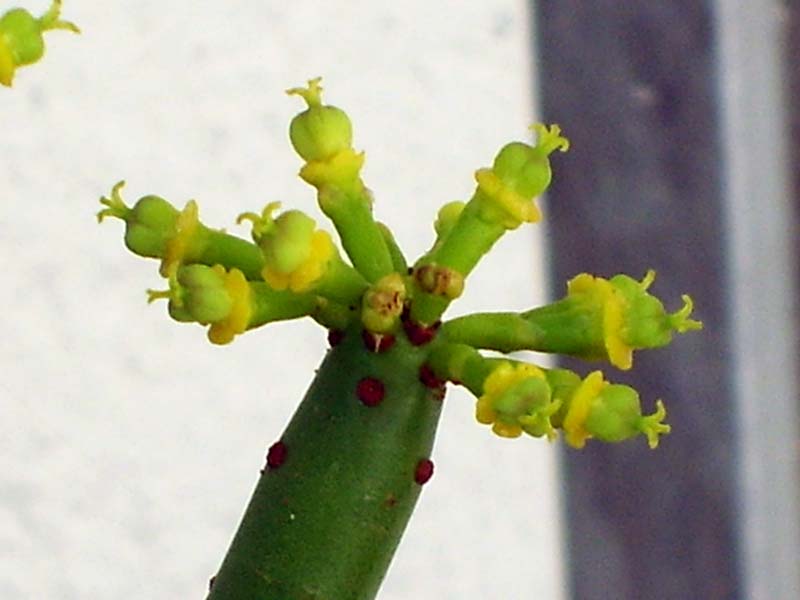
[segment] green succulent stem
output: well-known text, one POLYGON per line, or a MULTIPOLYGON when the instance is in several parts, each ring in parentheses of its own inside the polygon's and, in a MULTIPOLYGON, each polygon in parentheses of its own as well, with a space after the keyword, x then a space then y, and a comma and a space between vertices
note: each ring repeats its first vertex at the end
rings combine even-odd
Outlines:
POLYGON ((427 363, 437 378, 443 381, 448 381, 462 385, 477 397, 483 395, 483 383, 502 359, 484 357, 479 351, 467 344, 441 341, 432 348, 427 363))
POLYGON ((357 270, 345 263, 337 256, 329 265, 326 273, 313 288, 314 293, 327 299, 347 305, 357 305, 369 284, 357 270))
POLYGON ((312 315, 317 311, 318 299, 314 293, 297 293, 284 290, 280 291, 273 289, 264 282, 250 282, 253 304, 253 310, 247 329, 253 329, 277 321, 290 320, 312 315))
POLYGON ((520 313, 506 312, 494 313, 473 313, 444 322, 441 327, 441 334, 450 341, 469 345, 476 348, 494 350, 505 353, 522 350, 531 350, 540 346, 543 333, 541 328, 523 317, 520 313))
POLYGON ((220 230, 211 229, 204 226, 198 229, 197 238, 192 241, 190 253, 194 254, 193 260, 199 263, 212 266, 216 264, 221 264, 241 270, 248 280, 257 281, 261 279, 260 273, 263 268, 263 258, 257 246, 248 241, 220 230))
POLYGON ((390 255, 393 270, 398 273, 406 273, 408 266, 407 261, 401 249, 397 243, 391 230, 388 226, 380 222, 376 222, 378 228, 383 238, 390 255))
POLYGON ((212 586, 208 600, 303 599, 369 600, 374 598, 421 490, 418 468, 430 455, 442 404, 417 377, 427 352, 400 338, 389 351, 378 354, 365 350, 358 328, 350 328, 341 343, 328 353, 307 393, 280 440, 283 461, 273 456, 258 481, 250 503, 212 586), (364 380, 379 381, 384 394, 375 405, 366 405, 357 390, 364 380))
MULTIPOLYGON (((485 221, 480 215, 480 208, 474 198, 464 208, 457 220, 443 236, 438 237, 433 249, 415 265, 415 270, 430 264, 453 269, 465 279, 498 239, 505 233, 506 229, 500 224, 485 221)), ((425 324, 431 324, 440 319, 453 299, 427 292, 418 285, 414 289, 415 302, 412 308, 411 316, 414 321, 425 324)))
POLYGON ((372 214, 371 199, 363 185, 360 190, 344 190, 331 187, 319 190, 320 207, 333 224, 341 240, 342 247, 354 266, 368 282, 373 283, 395 270, 394 265, 387 241, 372 214))

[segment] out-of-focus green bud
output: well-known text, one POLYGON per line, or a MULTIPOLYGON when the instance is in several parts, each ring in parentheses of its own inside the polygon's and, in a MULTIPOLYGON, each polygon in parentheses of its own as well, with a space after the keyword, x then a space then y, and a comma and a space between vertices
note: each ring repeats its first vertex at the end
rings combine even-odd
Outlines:
POLYGON ((0 19, 0 85, 12 86, 16 68, 37 62, 44 54, 45 48, 43 33, 50 30, 61 29, 79 33, 78 27, 71 22, 60 20, 61 0, 53 0, 47 12, 39 18, 35 17, 25 9, 17 8, 7 11, 0 19))
POLYGON ((145 196, 138 200, 132 208, 126 206, 121 196, 121 190, 126 182, 120 181, 112 189, 110 197, 103 197, 100 201, 106 208, 98 212, 97 217, 100 222, 107 217, 115 217, 124 220, 126 224, 125 244, 135 254, 146 257, 159 258, 164 256, 168 242, 175 235, 177 222, 180 212, 166 200, 154 195, 145 196))
POLYGON ((647 292, 655 277, 655 271, 649 270, 641 282, 625 275, 617 275, 611 278, 610 282, 622 295, 626 301, 624 333, 625 341, 634 348, 650 348, 664 346, 671 341, 673 332, 683 333, 702 328, 702 323, 689 318, 693 308, 692 299, 687 295, 681 296, 684 304, 676 313, 667 313, 661 301, 647 292))
POLYGON ((289 273, 293 271, 306 261, 311 253, 311 243, 316 227, 315 220, 298 210, 291 210, 283 213, 275 220, 273 229, 262 238, 260 245, 265 256, 265 261, 272 268, 282 273, 289 273))
POLYGON ((329 105, 322 105, 321 98, 322 88, 320 84, 321 78, 316 78, 308 81, 308 87, 287 89, 288 94, 301 96, 307 103, 308 109, 293 118, 290 125, 290 140, 297 153, 307 161, 326 161, 343 150, 351 148, 352 142, 352 126, 349 118, 343 110, 329 105))
POLYGON ((434 223, 434 228, 438 238, 441 239, 445 237, 455 224, 465 207, 465 203, 461 201, 453 201, 442 206, 438 212, 436 221, 434 223))

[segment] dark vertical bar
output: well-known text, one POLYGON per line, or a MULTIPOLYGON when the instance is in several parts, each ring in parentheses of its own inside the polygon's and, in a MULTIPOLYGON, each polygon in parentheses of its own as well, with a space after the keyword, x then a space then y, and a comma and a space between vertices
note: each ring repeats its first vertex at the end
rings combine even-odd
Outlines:
MULTIPOLYGON (((800 168, 796 167, 800 164, 800 63, 797 59, 800 55, 800 6, 797 2, 787 3, 786 11, 787 33, 787 42, 785 50, 785 60, 788 67, 789 84, 788 93, 788 101, 790 124, 790 164, 796 166, 790 170, 792 178, 791 182, 793 195, 794 219, 795 231, 800 232, 800 168)), ((800 235, 796 235, 794 241, 795 255, 800 257, 800 235)), ((800 272, 796 277, 800 280, 800 272)))
POLYGON ((606 368, 608 378, 635 386, 648 409, 657 398, 665 399, 673 431, 656 451, 649 451, 643 440, 612 446, 590 443, 584 451, 565 451, 570 583, 575 600, 733 599, 742 597, 736 540, 735 487, 736 442, 727 345, 730 324, 726 321, 724 235, 712 12, 710 2, 693 0, 650 2, 646 0, 545 0, 535 3, 543 119, 561 124, 573 144, 569 154, 560 157, 547 208, 551 247, 553 292, 561 294, 566 280, 582 270, 607 276, 620 272, 640 277, 651 266, 660 274, 652 290, 671 308, 679 306, 680 293, 691 292, 696 304, 696 316, 706 323, 704 332, 678 337, 670 348, 636 354, 632 372, 622 373, 606 368))

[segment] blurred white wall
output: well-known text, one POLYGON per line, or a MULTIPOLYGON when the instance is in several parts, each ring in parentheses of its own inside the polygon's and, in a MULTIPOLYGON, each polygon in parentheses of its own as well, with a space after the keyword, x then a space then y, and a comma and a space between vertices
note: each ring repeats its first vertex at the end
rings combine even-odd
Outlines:
MULTIPOLYGON (((303 104, 282 90, 322 74, 328 101, 347 109, 355 122, 356 146, 367 150, 366 180, 376 195, 376 215, 390 225, 412 258, 430 245, 434 215, 441 203, 471 195, 473 169, 488 164, 503 142, 524 137, 532 115, 529 14, 526 1, 362 3, 191 0, 119 2, 65 0, 64 16, 82 26, 83 36, 51 32, 44 62, 18 72, 14 90, 0 89, 2 149, 0 156, 0 423, 0 599, 201 598, 225 551, 263 463, 265 448, 278 437, 313 375, 325 347, 325 333, 310 322, 280 324, 243 336, 227 347, 211 347, 202 328, 169 321, 163 304, 147 306, 144 289, 163 287, 155 262, 138 259, 123 249, 121 221, 94 224, 98 197, 124 177, 128 201, 155 192, 179 205, 196 197, 205 223, 248 235, 232 224, 237 214, 276 199, 319 215, 311 189, 294 176, 300 164, 287 142, 287 123, 303 104)), ((471 599, 563 598, 561 530, 554 447, 533 439, 501 440, 473 421, 473 399, 451 389, 435 453, 436 475, 426 490, 382 591, 382 600, 441 597, 471 599)), ((476 272, 453 313, 479 309, 520 309, 544 301, 539 226, 508 235, 476 272)), ((19 0, 35 13, 46 10, 48 0, 19 0)), ((17 3, 0 2, 0 13, 17 3)))

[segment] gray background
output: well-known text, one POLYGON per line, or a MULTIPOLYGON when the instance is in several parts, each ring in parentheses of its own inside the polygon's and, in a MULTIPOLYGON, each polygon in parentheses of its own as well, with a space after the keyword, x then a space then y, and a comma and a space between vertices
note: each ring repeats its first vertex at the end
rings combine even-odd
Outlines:
MULTIPOLYGON (((48 54, 41 64, 19 71, 14 90, 0 89, 3 151, 0 155, 0 331, 0 598, 199 598, 221 559, 254 484, 267 445, 278 436, 309 381, 324 349, 324 332, 310 323, 279 324, 244 336, 226 348, 211 347, 201 328, 168 321, 163 305, 146 306, 144 288, 162 286, 154 264, 132 256, 123 248, 121 222, 94 225, 97 198, 123 177, 128 201, 155 192, 179 205, 196 197, 204 222, 248 235, 232 224, 237 214, 276 199, 318 215, 311 190, 294 176, 300 164, 287 143, 286 126, 302 104, 281 91, 323 74, 328 100, 349 110, 355 122, 356 147, 367 149, 366 179, 377 195, 376 215, 390 224, 411 257, 422 252, 432 240, 431 222, 439 205, 471 194, 473 169, 488 164, 503 142, 525 136, 533 102, 526 2, 511 0, 454 3, 422 1, 362 5, 346 2, 157 1, 114 2, 67 0, 63 14, 84 28, 80 38, 59 31, 48 35, 48 54)), ((434 458, 437 467, 383 589, 382 598, 563 598, 562 546, 554 447, 531 439, 504 442, 473 422, 473 399, 451 390, 434 458)), ((477 271, 456 311, 528 307, 544 299, 539 225, 511 235, 477 271)), ((25 3, 35 14, 47 8, 46 0, 25 3)))

